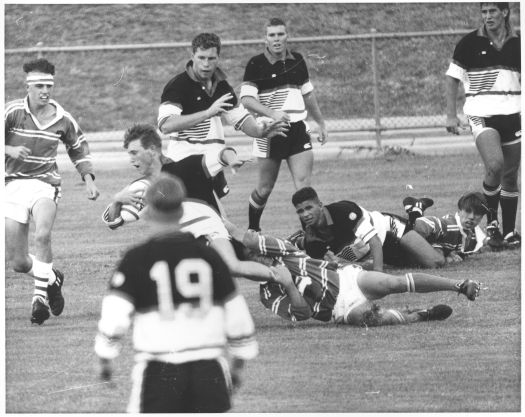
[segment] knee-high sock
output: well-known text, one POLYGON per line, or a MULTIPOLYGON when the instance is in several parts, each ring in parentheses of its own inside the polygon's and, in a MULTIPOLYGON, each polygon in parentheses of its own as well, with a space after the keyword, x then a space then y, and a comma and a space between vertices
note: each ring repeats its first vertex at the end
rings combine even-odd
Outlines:
POLYGON ((495 220, 498 220, 498 208, 500 200, 501 185, 493 186, 488 185, 483 181, 483 193, 486 199, 488 208, 489 208, 489 212, 487 215, 487 224, 495 220))
POLYGON ((500 198, 500 202, 502 218, 503 237, 510 233, 514 231, 515 227, 516 218, 518 203, 519 191, 508 191, 502 188, 500 198))
POLYGON ((42 297, 44 300, 47 296, 47 286, 55 281, 56 277, 52 269, 52 263, 45 263, 41 261, 37 260, 35 256, 30 254, 30 256, 33 262, 33 265, 31 269, 28 273, 34 276, 34 290, 33 297, 42 297))
POLYGON ((260 230, 260 220, 266 204, 268 198, 264 198, 259 195, 255 189, 251 194, 249 200, 249 229, 260 230))

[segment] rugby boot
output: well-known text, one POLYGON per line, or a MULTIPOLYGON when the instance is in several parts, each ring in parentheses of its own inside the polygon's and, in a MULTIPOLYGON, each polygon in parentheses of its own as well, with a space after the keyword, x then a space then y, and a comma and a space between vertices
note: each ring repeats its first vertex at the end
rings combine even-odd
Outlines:
POLYGON ((32 310, 31 323, 40 325, 50 317, 49 309, 42 297, 37 296, 33 298, 32 306, 32 310))
POLYGON ((410 224, 413 224, 415 220, 423 215, 425 210, 430 207, 435 203, 431 198, 425 197, 418 199, 410 196, 403 199, 403 205, 407 214, 408 214, 410 224))
POLYGON ((467 279, 457 285, 458 293, 463 294, 470 300, 473 301, 479 296, 481 285, 479 282, 467 279))
POLYGON ((53 271, 56 277, 55 281, 52 285, 48 285, 47 289, 47 293, 49 301, 51 312, 55 317, 61 314, 64 308, 65 301, 61 291, 63 285, 64 279, 64 274, 59 270, 53 267, 53 271))
POLYGON ((488 238, 487 243, 493 251, 499 251, 505 249, 507 245, 505 241, 499 228, 499 224, 497 220, 495 220, 490 223, 486 226, 486 231, 488 238))
POLYGON ((447 305, 436 305, 429 309, 423 309, 425 310, 416 311, 422 321, 444 320, 448 318, 452 313, 452 308, 447 305))
POLYGON ((520 234, 516 231, 514 231, 509 233, 504 237, 504 241, 507 247, 510 248, 514 249, 515 248, 519 248, 521 245, 521 238, 520 234))

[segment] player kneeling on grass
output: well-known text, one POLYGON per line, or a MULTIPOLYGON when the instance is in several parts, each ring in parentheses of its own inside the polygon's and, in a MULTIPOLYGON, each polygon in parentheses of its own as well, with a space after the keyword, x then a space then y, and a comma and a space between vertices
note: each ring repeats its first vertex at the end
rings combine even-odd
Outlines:
POLYGON ((341 267, 337 263, 312 258, 288 241, 268 236, 249 230, 244 233, 231 224, 227 224, 228 229, 233 238, 241 242, 254 258, 261 262, 280 263, 284 266, 274 268, 275 279, 260 284, 260 298, 264 306, 285 319, 293 321, 305 320, 311 318, 325 322, 332 321, 338 324, 376 326, 380 325, 407 324, 411 322, 446 319, 453 311, 448 305, 438 305, 430 309, 414 310, 382 309, 372 302, 394 293, 416 292, 420 293, 448 291, 464 294, 469 300, 475 300, 479 293, 481 284, 472 280, 456 280, 418 272, 409 273, 397 276, 376 271, 365 271, 359 265, 349 264, 341 267))
POLYGON ((152 224, 153 236, 145 242, 129 250, 119 264, 110 282, 110 292, 104 299, 94 348, 101 361, 101 376, 105 379, 111 378, 111 360, 119 355, 119 342, 133 322, 133 342, 136 353, 132 392, 128 412, 186 412, 223 412, 231 407, 231 388, 239 385, 239 373, 245 360, 252 359, 257 355, 258 347, 254 337, 254 325, 243 297, 239 294, 226 265, 215 251, 189 234, 180 231, 184 190, 182 183, 172 176, 164 174, 152 182, 146 193, 147 215, 152 224), (231 365, 227 360, 226 351, 231 356, 231 365))

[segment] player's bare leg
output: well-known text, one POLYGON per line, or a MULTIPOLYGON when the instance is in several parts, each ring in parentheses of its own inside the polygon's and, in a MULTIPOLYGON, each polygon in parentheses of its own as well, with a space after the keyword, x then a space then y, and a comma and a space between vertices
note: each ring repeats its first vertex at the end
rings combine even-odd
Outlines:
POLYGON ((443 305, 438 305, 428 309, 409 309, 408 307, 400 309, 391 309, 383 308, 371 302, 366 302, 352 309, 345 318, 345 324, 367 327, 383 326, 388 325, 403 325, 417 322, 426 321, 443 320, 447 318, 452 314, 452 310, 449 306, 443 305))
POLYGON ((417 272, 409 273, 402 275, 393 275, 375 271, 361 271, 358 276, 357 281, 359 287, 363 293, 368 299, 373 300, 382 298, 390 294, 411 292, 409 293, 424 293, 442 291, 449 291, 463 294, 469 299, 473 301, 478 296, 480 288, 480 283, 470 280, 456 280, 429 274, 417 272))
POLYGON ((249 224, 248 228, 259 231, 260 229, 260 220, 267 201, 273 189, 278 177, 281 161, 279 160, 268 158, 258 158, 258 181, 256 187, 252 192, 249 199, 249 224))
POLYGON ((28 273, 32 267, 32 261, 28 253, 29 224, 25 224, 6 217, 5 220, 5 226, 6 260, 8 264, 15 272, 28 273))
POLYGON ((287 159, 288 166, 291 173, 294 184, 296 190, 311 185, 311 179, 313 167, 313 163, 314 159, 313 152, 311 150, 292 155, 287 159))
POLYGON ((411 230, 401 237, 400 244, 404 251, 408 253, 410 261, 411 261, 420 266, 426 268, 439 268, 444 266, 446 262, 445 257, 437 251, 427 242, 425 238, 415 231, 411 230))

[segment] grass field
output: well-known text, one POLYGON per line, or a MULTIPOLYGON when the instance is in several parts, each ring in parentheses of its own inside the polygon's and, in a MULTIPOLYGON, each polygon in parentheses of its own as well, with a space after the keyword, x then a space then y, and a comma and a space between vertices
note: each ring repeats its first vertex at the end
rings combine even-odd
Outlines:
MULTIPOLYGON (((476 302, 468 302, 465 297, 450 293, 399 295, 382 300, 382 305, 423 307, 446 302, 455 310, 447 321, 378 328, 337 327, 315 321, 292 324, 274 316, 259 303, 257 284, 239 279, 239 287, 246 298, 255 321, 260 349, 260 356, 248 364, 243 385, 235 398, 234 412, 520 412, 520 328, 520 251, 485 254, 435 272, 446 277, 474 278, 483 282, 487 288, 476 302)), ((148 225, 139 223, 112 232, 103 225, 100 216, 111 195, 136 175, 129 169, 98 171, 97 182, 102 194, 98 201, 89 203, 77 175, 69 171, 64 173, 63 197, 53 235, 55 263, 66 275, 65 286, 66 308, 62 316, 50 319, 42 326, 30 325, 32 279, 6 271, 6 412, 11 413, 115 413, 124 411, 129 394, 132 353, 128 338, 124 352, 115 363, 116 371, 112 385, 97 380, 93 342, 102 299, 115 264, 126 248, 144 238, 148 225)), ((389 161, 382 159, 318 161, 315 166, 313 183, 325 203, 342 198, 353 199, 368 208, 402 213, 401 201, 409 183, 415 195, 430 195, 437 201, 428 214, 443 214, 454 211, 457 199, 463 191, 478 189, 482 168, 477 157, 456 155, 439 157, 405 156, 389 161)), ((293 183, 284 168, 262 220, 263 231, 283 237, 298 228, 298 222, 289 202, 293 183)), ((231 193, 224 201, 233 222, 246 227, 247 199, 256 178, 254 166, 247 166, 239 175, 230 178, 231 193)))

